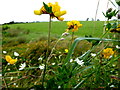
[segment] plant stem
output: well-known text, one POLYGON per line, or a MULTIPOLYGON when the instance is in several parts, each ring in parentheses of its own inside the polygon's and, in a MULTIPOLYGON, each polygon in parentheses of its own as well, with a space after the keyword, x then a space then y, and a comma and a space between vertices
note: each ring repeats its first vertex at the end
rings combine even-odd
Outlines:
POLYGON ((71 44, 71 46, 74 40, 74 32, 72 32, 72 35, 71 44))
POLYGON ((51 14, 49 17, 49 21, 48 34, 48 41, 47 52, 47 56, 49 53, 50 42, 50 38, 51 26, 51 14))
MULTIPOLYGON (((118 78, 120 78, 120 56, 118 59, 118 78)), ((119 80, 118 89, 120 89, 120 82, 119 80)), ((118 40, 120 40, 120 35, 118 35, 118 40)), ((120 50, 118 50, 118 56, 120 54, 120 50)), ((120 43, 118 41, 118 46, 120 46, 120 43)), ((119 33, 118 32, 118 34, 119 34, 119 33)))
MULTIPOLYGON (((50 42, 50 38, 51 26, 51 14, 49 17, 49 21, 48 34, 48 43, 47 47, 46 58, 47 58, 48 55, 49 57, 49 52, 50 42)), ((46 59, 44 65, 45 63, 45 67, 43 73, 42 84, 42 88, 44 88, 44 83, 46 70, 47 64, 47 59, 46 59)))
MULTIPOLYGON (((96 21, 98 12, 100 0, 98 0, 98 2, 95 15, 94 25, 94 29, 93 30, 96 30, 96 21)), ((94 35, 94 31, 93 31, 92 36, 94 35)))
POLYGON ((18 77, 20 75, 19 72, 19 71, 16 66, 17 65, 14 65, 16 69, 18 72, 18 77))

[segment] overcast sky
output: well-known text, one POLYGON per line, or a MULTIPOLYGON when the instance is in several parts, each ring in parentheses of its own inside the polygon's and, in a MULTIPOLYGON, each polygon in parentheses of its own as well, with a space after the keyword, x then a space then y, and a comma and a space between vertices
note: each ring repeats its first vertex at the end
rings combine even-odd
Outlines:
MULTIPOLYGON (((58 2, 61 7, 61 10, 66 10, 67 12, 67 14, 63 16, 65 21, 72 20, 86 20, 86 18, 95 18, 95 16, 98 0, 0 0, 0 24, 1 24, 12 21, 19 22, 23 22, 40 21, 48 21, 48 15, 44 15, 38 16, 39 15, 34 15, 34 10, 38 10, 43 6, 43 2, 47 3, 52 2, 50 3, 58 2)), ((107 1, 109 0, 100 0, 100 1, 97 17, 98 18, 101 20, 105 20, 104 16, 103 16, 102 12, 105 12, 107 8, 107 1)), ((109 7, 115 7, 110 3, 109 3, 109 7)), ((113 1, 115 0, 111 0, 113 1)))

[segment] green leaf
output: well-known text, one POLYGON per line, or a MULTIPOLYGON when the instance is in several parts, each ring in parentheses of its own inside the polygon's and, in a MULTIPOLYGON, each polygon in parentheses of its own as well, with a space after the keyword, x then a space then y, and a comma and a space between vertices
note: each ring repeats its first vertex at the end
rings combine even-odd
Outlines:
POLYGON ((113 26, 109 23, 106 25, 106 28, 108 28, 108 30, 113 26))
POLYGON ((49 9, 49 13, 52 13, 52 7, 47 8, 49 9))
POLYGON ((43 2, 43 4, 47 12, 48 13, 52 13, 52 7, 48 7, 48 5, 43 2))
POLYGON ((48 13, 49 11, 49 7, 47 6, 48 5, 43 2, 44 8, 45 8, 48 13))
POLYGON ((94 71, 88 75, 87 78, 86 78, 80 82, 74 87, 73 88, 72 90, 75 90, 79 88, 88 78, 92 76, 92 74, 96 71, 94 71))
POLYGON ((120 1, 119 0, 115 0, 118 5, 120 6, 120 1))
POLYGON ((105 17, 107 16, 102 12, 105 17))

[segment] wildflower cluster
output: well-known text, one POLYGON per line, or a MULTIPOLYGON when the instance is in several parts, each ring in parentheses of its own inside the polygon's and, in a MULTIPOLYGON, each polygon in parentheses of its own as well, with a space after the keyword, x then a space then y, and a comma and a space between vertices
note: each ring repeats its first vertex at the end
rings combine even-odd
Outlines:
POLYGON ((82 25, 82 24, 79 23, 81 22, 74 20, 67 22, 68 27, 67 31, 71 30, 72 28, 72 32, 78 31, 78 28, 83 26, 82 25))
POLYGON ((108 59, 114 54, 114 50, 113 52, 112 48, 106 48, 105 50, 104 48, 102 55, 103 53, 104 58, 108 59))
POLYGON ((61 17, 62 15, 66 14, 66 13, 65 9, 64 11, 60 11, 61 8, 58 4, 58 2, 55 2, 55 4, 50 3, 46 4, 43 2, 44 6, 41 6, 43 7, 39 10, 34 10, 34 13, 37 15, 46 14, 50 14, 51 18, 52 18, 56 17, 58 20, 63 21, 64 19, 65 18, 61 17))

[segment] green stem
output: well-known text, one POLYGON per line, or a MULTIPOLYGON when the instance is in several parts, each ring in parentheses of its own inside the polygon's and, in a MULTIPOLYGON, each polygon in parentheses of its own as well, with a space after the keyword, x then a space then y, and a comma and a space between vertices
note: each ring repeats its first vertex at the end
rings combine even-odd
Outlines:
POLYGON ((48 34, 48 41, 47 52, 47 56, 49 53, 50 42, 50 38, 51 26, 51 14, 49 17, 49 21, 48 34))
POLYGON ((69 48, 71 46, 74 40, 74 32, 72 32, 72 36, 70 45, 69 48))
POLYGON ((72 32, 72 43, 74 39, 74 32, 72 32))
POLYGON ((4 72, 5 72, 8 66, 8 62, 7 65, 5 67, 4 72))
POLYGON ((53 51, 55 50, 55 48, 60 40, 62 36, 60 36, 60 37, 55 44, 51 51, 50 55, 48 57, 47 62, 47 64, 50 59, 51 59, 53 51))
MULTIPOLYGON (((46 59, 49 54, 50 41, 50 37, 51 27, 51 14, 49 17, 49 21, 48 34, 48 44, 47 48, 46 57, 46 59)), ((42 84, 42 88, 44 88, 44 83, 46 71, 47 64, 47 60, 45 60, 45 67, 43 73, 42 84)))
POLYGON ((16 64, 14 65, 18 73, 18 77, 20 75, 19 72, 19 71, 16 66, 16 64))

